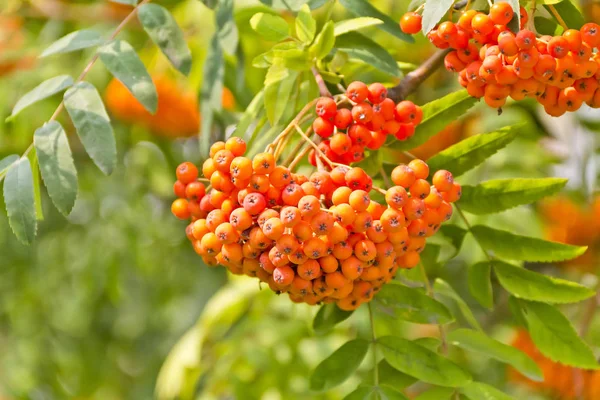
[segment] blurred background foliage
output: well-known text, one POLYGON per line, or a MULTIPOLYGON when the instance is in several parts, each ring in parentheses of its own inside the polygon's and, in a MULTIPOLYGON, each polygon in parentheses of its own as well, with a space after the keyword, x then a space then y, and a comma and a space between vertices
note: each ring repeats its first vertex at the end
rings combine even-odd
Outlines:
MULTIPOLYGON (((352 380, 326 394, 308 393, 308 372, 349 337, 366 336, 367 317, 362 309, 327 335, 315 335, 311 323, 317 308, 291 304, 245 278, 230 279, 221 269, 205 268, 186 240, 183 224, 169 214, 174 167, 183 160, 199 161, 197 134, 200 118, 197 94, 202 84, 202 67, 213 26, 212 11, 196 0, 157 0, 171 9, 185 31, 194 59, 189 79, 176 74, 135 22, 122 35, 133 44, 158 84, 159 116, 144 115, 129 94, 110 80, 108 72, 98 64, 87 78, 101 89, 113 118, 119 153, 119 169, 110 177, 103 177, 86 156, 77 140, 70 141, 79 171, 80 188, 74 212, 66 219, 43 197, 45 221, 33 246, 23 246, 12 236, 4 213, 0 213, 0 399, 146 399, 158 394, 160 398, 239 399, 339 399, 359 384, 352 380)), ((600 202, 597 197, 600 114, 589 109, 554 120, 541 115, 533 103, 524 102, 507 106, 502 115, 480 106, 413 152, 425 159, 463 138, 525 120, 533 128, 501 152, 459 180, 463 185, 492 178, 562 176, 571 179, 564 197, 486 217, 487 224, 522 233, 591 247, 587 254, 565 265, 535 265, 538 271, 596 285, 600 250, 600 202)), ((50 117, 60 100, 57 96, 33 107, 8 124, 3 122, 19 97, 45 79, 62 73, 77 76, 91 57, 87 51, 38 60, 37 55, 51 42, 71 31, 88 27, 108 33, 131 9, 107 1, 3 0, 0 5, 0 157, 24 151, 31 141, 34 130, 50 117)), ((249 28, 249 17, 267 6, 257 1, 236 1, 235 17, 243 50, 227 60, 222 122, 224 128, 235 121, 262 86, 265 71, 251 66, 250 60, 272 46, 249 28)), ((445 265, 428 265, 430 277, 443 277, 466 299, 487 331, 506 343, 516 335, 504 298, 496 299, 497 309, 491 313, 477 304, 467 292, 466 268, 484 256, 469 237, 460 256, 445 265)), ((465 358, 479 381, 489 382, 521 399, 570 398, 560 388, 514 385, 514 378, 500 362, 465 358)), ((417 64, 435 50, 420 35, 412 46, 371 27, 364 33, 385 47, 398 61, 417 64)), ((455 78, 440 70, 421 87, 414 98, 419 105, 456 89, 455 78)), ((383 75, 364 63, 351 62, 341 69, 348 82, 357 79, 395 83, 401 78, 383 75)), ((435 336, 438 332, 428 326, 397 322, 393 327, 411 338, 435 336)), ((328 19, 341 20, 348 13, 330 0, 314 12, 319 24, 328 19)), ((372 3, 396 20, 405 12, 408 2, 377 0, 372 3)), ((596 320, 586 337, 590 344, 600 346, 600 321, 596 320)), ((596 18, 600 4, 588 1, 583 6, 587 18, 596 18)), ((388 380, 402 388, 412 383, 392 374, 388 380)), ((566 314, 575 320, 581 317, 580 308, 566 307, 566 314)), ((71 138, 75 136, 73 127, 61 119, 71 138)), ((417 386, 410 389, 415 395, 425 388, 417 386)), ((449 245, 440 238, 442 249, 449 245)), ((294 14, 283 11, 284 18, 294 14)))

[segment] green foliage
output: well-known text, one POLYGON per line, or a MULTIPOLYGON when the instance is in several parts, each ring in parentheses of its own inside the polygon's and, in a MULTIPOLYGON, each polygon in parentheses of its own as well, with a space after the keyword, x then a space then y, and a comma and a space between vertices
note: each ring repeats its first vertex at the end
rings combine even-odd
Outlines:
POLYGON ((342 383, 353 373, 354 373, 364 358, 369 348, 369 343, 363 339, 355 339, 344 344, 332 354, 324 360, 317 366, 310 379, 310 389, 316 391, 325 391, 342 383))
POLYGON ((556 11, 570 29, 580 29, 585 22, 584 17, 574 4, 570 1, 561 1, 557 3, 549 3, 543 1, 545 10, 550 10, 550 7, 554 7, 556 11))
POLYGON ((434 387, 426 391, 425 391, 415 398, 415 400, 450 400, 454 396, 455 390, 450 388, 442 387, 434 387))
POLYGON ((101 97, 94 86, 86 82, 81 82, 69 89, 64 96, 64 104, 76 128, 78 134, 86 151, 102 172, 108 175, 112 173, 116 165, 117 160, 115 139, 109 117, 104 107, 101 97))
POLYGON ((39 162, 40 171, 49 195, 58 210, 64 215, 68 215, 74 207, 77 194, 78 183, 77 182, 77 173, 65 131, 61 125, 56 121, 52 121, 37 130, 34 135, 34 144, 39 162))
POLYGON ((269 121, 272 125, 276 125, 280 120, 286 110, 289 106, 284 100, 289 99, 295 88, 299 72, 290 70, 278 65, 274 65, 270 67, 266 77, 264 93, 264 104, 269 121))
POLYGON ((409 35, 402 32, 397 21, 395 21, 387 15, 378 10, 366 0, 340 0, 340 3, 351 13, 358 17, 371 17, 383 21, 383 24, 379 25, 378 27, 383 30, 406 42, 413 43, 414 39, 409 35))
POLYGON ((175 68, 185 75, 190 74, 192 61, 191 53, 185 40, 184 35, 173 17, 168 10, 159 5, 150 3, 140 6, 138 10, 138 17, 143 27, 153 41, 161 50, 175 68))
POLYGON ((483 306, 489 309, 493 309, 493 290, 491 282, 491 267, 492 263, 489 261, 482 261, 468 267, 468 284, 471 295, 483 306))
POLYGON ((71 76, 67 75, 61 75, 56 77, 48 79, 21 97, 14 107, 9 119, 13 118, 22 110, 38 102, 63 91, 72 86, 74 82, 71 76))
POLYGON ((321 306, 314 319, 312 324, 314 332, 318 335, 322 335, 327 333, 333 329, 335 325, 342 322, 350 317, 353 313, 349 311, 345 311, 333 304, 326 304, 321 306))
POLYGON ((290 30, 288 24, 283 18, 276 15, 265 13, 257 13, 251 18, 250 23, 252 27, 255 31, 266 39, 272 41, 280 41, 289 37, 290 35, 290 30))
POLYGON ((550 304, 521 300, 519 302, 532 339, 541 353, 552 360, 575 367, 582 368, 595 369, 599 367, 592 351, 587 344, 580 339, 569 320, 557 309, 550 304))
POLYGON ((370 39, 356 32, 349 32, 337 37, 335 43, 335 47, 348 55, 350 59, 357 59, 365 63, 374 67, 383 72, 393 76, 400 74, 400 70, 396 62, 393 58, 386 50, 370 39))
POLYGON ((46 57, 51 55, 67 53, 80 50, 98 46, 104 43, 104 40, 98 32, 90 30, 81 30, 79 31, 71 32, 51 45, 41 53, 40 57, 46 57))
POLYGON ((495 272, 501 285, 509 292, 518 298, 549 303, 571 303, 581 301, 595 295, 595 292, 585 287, 574 282, 548 276, 503 262, 493 262, 495 272))
POLYGON ((393 388, 386 385, 373 386, 367 385, 360 385, 356 390, 344 397, 344 400, 407 400, 409 399, 400 392, 393 388))
POLYGON ((515 400, 515 398, 504 393, 490 385, 480 382, 472 382, 460 390, 462 394, 473 400, 477 399, 488 400, 515 400))
POLYGON ((461 387, 468 383, 471 379, 470 374, 462 369, 454 363, 432 351, 410 341, 402 338, 391 336, 378 337, 377 344, 381 349, 386 360, 391 366, 406 374, 413 376, 422 381, 436 385, 451 387, 461 387))
POLYGON ((455 0, 440 0, 438 1, 426 1, 423 11, 422 18, 422 30, 423 34, 427 35, 440 21, 448 11, 453 4, 455 0))
POLYGON ((475 317, 473 313, 467 304, 460 296, 448 283, 443 280, 439 278, 435 280, 433 289, 435 293, 441 295, 454 301, 457 305, 462 314, 468 323, 475 329, 482 330, 480 325, 475 317))
POLYGON ((383 23, 383 21, 379 19, 371 17, 360 17, 341 21, 334 23, 334 34, 336 37, 342 35, 346 33, 363 29, 369 27, 379 25, 383 23))
POLYGON ((30 162, 28 158, 25 157, 13 163, 8 170, 4 182, 4 199, 9 220, 10 225, 16 237, 23 243, 28 244, 32 243, 37 231, 37 223, 34 205, 34 192, 32 170, 30 162))
POLYGON ((215 113, 221 110, 222 106, 222 94, 224 77, 223 52, 217 35, 216 34, 211 38, 210 46, 203 69, 203 80, 204 84, 200 93, 202 118, 201 129, 201 138, 199 143, 200 153, 204 159, 208 157, 211 143, 216 141, 212 131, 213 120, 215 113))
POLYGON ((517 134, 522 131, 524 125, 520 124, 503 128, 495 132, 480 134, 464 140, 442 151, 427 161, 432 170, 446 169, 452 172, 454 176, 459 176, 479 165, 499 150, 503 148, 516 138, 517 134))
POLYGON ((511 346, 502 343, 489 337, 480 331, 465 329, 458 329, 449 333, 448 340, 454 345, 469 351, 489 357, 510 365, 529 378, 535 381, 543 381, 543 374, 539 367, 529 356, 517 349, 511 346))
POLYGON ((462 194, 460 204, 461 208, 473 214, 488 214, 503 211, 521 205, 530 204, 542 198, 558 192, 563 189, 567 182, 567 179, 557 178, 525 179, 520 178, 514 179, 502 179, 483 182, 475 186, 464 185, 462 188, 462 194))
POLYGON ((587 248, 583 247, 563 244, 525 236, 517 235, 507 231, 496 229, 481 225, 472 227, 471 232, 486 250, 500 257, 512 260, 549 262, 569 260, 579 256, 585 252, 587 248))
POLYGON ((333 48, 335 43, 334 29, 334 25, 332 21, 328 21, 323 27, 315 39, 313 44, 309 47, 309 54, 318 60, 321 60, 327 56, 333 48))
POLYGON ((300 40, 306 43, 310 44, 314 38, 316 33, 316 21, 311 14, 309 6, 305 4, 300 10, 296 19, 295 26, 295 30, 296 34, 300 40))

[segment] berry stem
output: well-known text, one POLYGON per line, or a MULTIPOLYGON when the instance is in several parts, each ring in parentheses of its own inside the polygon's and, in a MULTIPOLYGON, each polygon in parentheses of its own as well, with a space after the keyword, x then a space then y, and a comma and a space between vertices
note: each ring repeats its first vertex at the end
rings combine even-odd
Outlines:
POLYGON ((333 97, 331 93, 327 87, 325 82, 323 78, 316 67, 314 65, 312 68, 311 66, 311 71, 315 78, 315 80, 319 88, 320 95, 323 97, 328 97, 332 98, 333 97))
POLYGON ((372 337, 372 348, 373 366, 373 370, 374 386, 377 387, 379 386, 379 377, 376 346, 377 339, 375 329, 374 318, 374 314, 372 310, 371 302, 367 303, 369 315, 372 337))
POLYGON ((278 145, 280 140, 281 140, 291 133, 294 128, 300 124, 304 123, 303 119, 306 114, 312 109, 318 100, 319 99, 314 99, 303 107, 302 109, 296 116, 280 134, 267 146, 267 151, 272 150, 278 145))
POLYGON ((416 90, 419 85, 436 71, 439 67, 443 65, 445 56, 452 50, 450 49, 443 50, 439 50, 436 52, 428 59, 416 69, 407 74, 403 80, 397 85, 388 90, 388 97, 396 102, 400 101, 416 90))
MULTIPOLYGON (((425 284, 427 295, 434 299, 434 294, 433 289, 431 285, 424 265, 422 262, 419 262, 419 267, 421 271, 425 284)), ((448 348, 445 329, 441 323, 438 324, 439 334, 440 332, 441 348, 442 354, 447 354, 448 348)))
POLYGON ((389 188, 393 186, 394 186, 390 180, 388 176, 385 172, 385 171, 382 166, 379 171, 381 175, 385 185, 389 188))
POLYGON ((548 5, 548 8, 552 14, 559 23, 564 30, 565 31, 569 29, 567 25, 554 6, 555 5, 548 5))
POLYGON ((310 146, 305 146, 300 152, 300 150, 305 143, 304 141, 299 141, 298 145, 291 153, 287 160, 282 165, 287 165, 291 172, 308 152, 309 152, 311 148, 310 146))
POLYGON ((319 146, 315 143, 302 131, 298 125, 295 125, 295 128, 298 133, 309 143, 309 145, 313 147, 319 156, 318 158, 317 156, 317 163, 320 158, 322 158, 332 169, 338 164, 333 162, 317 147, 319 146))

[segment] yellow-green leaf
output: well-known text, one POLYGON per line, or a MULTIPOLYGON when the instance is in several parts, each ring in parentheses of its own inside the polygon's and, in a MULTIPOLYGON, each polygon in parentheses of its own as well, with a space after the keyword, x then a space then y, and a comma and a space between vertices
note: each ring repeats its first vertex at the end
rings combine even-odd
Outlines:
POLYGON ((24 157, 13 163, 6 173, 6 178, 4 182, 3 192, 5 204, 10 226, 18 240, 25 244, 32 244, 37 230, 37 224, 34 195, 34 187, 33 176, 30 162, 27 157, 24 157))

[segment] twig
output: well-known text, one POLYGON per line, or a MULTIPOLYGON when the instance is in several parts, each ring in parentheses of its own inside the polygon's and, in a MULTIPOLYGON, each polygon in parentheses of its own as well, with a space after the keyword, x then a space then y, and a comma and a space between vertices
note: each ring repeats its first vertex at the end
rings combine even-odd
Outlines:
MULTIPOLYGON (((108 40, 114 40, 132 18, 137 14, 138 8, 144 4, 148 3, 152 0, 144 0, 138 4, 117 27, 108 40)), ((79 83, 83 81, 92 68, 99 57, 99 53, 97 51, 90 61, 86 66, 73 85, 74 86, 79 83)), ((55 121, 64 109, 64 101, 63 99, 52 115, 48 122, 55 121)), ((33 143, 31 143, 24 153, 22 157, 26 157, 33 148, 33 143)))
POLYGON ((388 188, 394 186, 387 175, 383 167, 381 167, 379 171, 382 176, 384 183, 388 188))
MULTIPOLYGON (((423 263, 419 261, 419 267, 422 273, 427 293, 431 298, 434 298, 434 294, 433 289, 429 281, 429 279, 423 263)), ((440 335, 441 344, 442 348, 441 349, 443 354, 447 354, 448 348, 445 329, 441 323, 438 323, 438 327, 440 335)))
POLYGON ((319 88, 320 95, 323 97, 333 97, 331 93, 327 87, 325 82, 323 78, 316 67, 314 66, 310 68, 315 78, 315 80, 319 88))
POLYGON ((368 309, 371 328, 372 338, 372 345, 374 378, 374 386, 377 387, 379 386, 379 376, 377 359, 376 344, 376 339, 377 341, 374 322, 373 312, 372 309, 371 302, 367 303, 368 309))
POLYGON ((335 163, 330 160, 318 147, 302 130, 298 125, 294 125, 296 130, 309 144, 311 146, 314 148, 318 155, 317 159, 317 163, 318 163, 320 158, 321 158, 333 169, 336 165, 340 165, 337 163, 335 163))
POLYGON ((388 90, 388 97, 397 102, 402 100, 410 94, 415 91, 418 86, 443 64, 445 56, 450 52, 450 48, 443 50, 439 50, 436 52, 428 59, 416 69, 407 74, 403 80, 397 85, 389 89, 388 90))
POLYGON ((307 153, 309 153, 311 146, 307 146, 290 162, 288 167, 290 171, 294 171, 293 170, 296 166, 307 153))
POLYGON ((567 25, 554 6, 555 5, 547 5, 548 8, 555 18, 563 28, 565 31, 569 29, 567 25))

